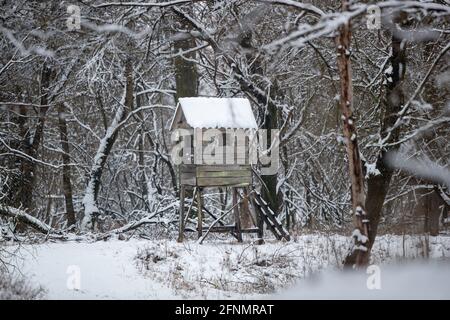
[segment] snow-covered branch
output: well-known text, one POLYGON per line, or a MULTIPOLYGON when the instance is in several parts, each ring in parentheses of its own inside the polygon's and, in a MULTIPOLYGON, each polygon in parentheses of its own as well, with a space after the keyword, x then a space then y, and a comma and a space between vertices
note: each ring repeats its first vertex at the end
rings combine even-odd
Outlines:
POLYGON ((0 215, 8 217, 13 218, 20 222, 30 226, 36 230, 44 234, 57 233, 57 231, 47 224, 32 216, 22 210, 1 204, 0 205, 0 215))

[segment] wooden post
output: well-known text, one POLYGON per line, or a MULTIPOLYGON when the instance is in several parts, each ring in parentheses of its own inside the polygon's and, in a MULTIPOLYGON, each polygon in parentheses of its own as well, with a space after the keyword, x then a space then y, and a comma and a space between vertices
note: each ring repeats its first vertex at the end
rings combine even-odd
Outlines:
POLYGON ((259 244, 263 244, 264 242, 264 222, 260 215, 257 212, 256 216, 256 220, 257 222, 258 234, 257 232, 258 239, 257 243, 259 244))
POLYGON ((237 236, 238 242, 243 242, 241 229, 241 225, 239 211, 239 206, 237 205, 238 201, 238 199, 237 188, 233 187, 232 189, 233 197, 233 209, 235 221, 236 234, 237 236))
POLYGON ((183 242, 184 238, 184 219, 185 221, 184 214, 184 205, 185 191, 185 187, 186 186, 182 185, 180 187, 180 199, 179 218, 179 233, 178 237, 177 242, 183 242))
POLYGON ((249 197, 248 188, 244 186, 242 194, 241 201, 241 202, 239 206, 240 213, 241 227, 242 229, 251 228, 253 224, 249 206, 249 197))
POLYGON ((198 223, 197 221, 198 236, 199 240, 202 236, 202 203, 201 192, 201 188, 198 188, 197 191, 197 195, 198 213, 198 223))

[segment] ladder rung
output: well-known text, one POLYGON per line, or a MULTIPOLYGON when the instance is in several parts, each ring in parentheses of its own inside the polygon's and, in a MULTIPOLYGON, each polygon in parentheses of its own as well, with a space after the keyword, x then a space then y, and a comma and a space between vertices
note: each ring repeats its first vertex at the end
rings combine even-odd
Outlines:
POLYGON ((266 222, 269 228, 278 240, 284 238, 289 241, 291 236, 289 234, 280 222, 275 215, 273 211, 268 205, 266 201, 262 198, 260 193, 255 190, 255 194, 253 198, 254 202, 257 206, 257 213, 258 211, 265 222, 266 222))

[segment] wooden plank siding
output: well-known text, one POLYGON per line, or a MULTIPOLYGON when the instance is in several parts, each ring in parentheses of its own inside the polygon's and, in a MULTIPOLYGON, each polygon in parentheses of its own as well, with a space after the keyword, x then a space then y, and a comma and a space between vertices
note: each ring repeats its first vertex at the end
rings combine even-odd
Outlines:
POLYGON ((197 178, 197 186, 207 187, 208 186, 212 187, 217 186, 231 186, 240 187, 247 186, 252 183, 251 182, 251 178, 237 177, 227 177, 223 178, 197 178))
POLYGON ((222 171, 242 171, 247 172, 245 171, 251 172, 251 168, 250 166, 242 165, 198 165, 196 168, 198 173, 199 172, 222 171))
POLYGON ((208 178, 208 177, 213 178, 217 178, 236 177, 246 176, 250 177, 250 173, 249 175, 247 170, 230 170, 228 171, 198 171, 197 174, 197 178, 208 178))
POLYGON ((250 166, 228 165, 197 165, 199 166, 191 165, 182 165, 180 168, 180 184, 183 185, 208 187, 209 186, 249 186, 252 182, 252 174, 250 166))

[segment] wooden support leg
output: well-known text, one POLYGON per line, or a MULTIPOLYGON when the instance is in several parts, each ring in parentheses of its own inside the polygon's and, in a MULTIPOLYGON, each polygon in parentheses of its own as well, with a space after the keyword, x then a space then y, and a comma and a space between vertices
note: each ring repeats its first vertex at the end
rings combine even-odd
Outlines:
POLYGON ((202 236, 202 228, 203 230, 202 223, 202 203, 201 190, 199 187, 197 190, 197 195, 198 213, 198 224, 197 222, 198 238, 200 239, 202 236))
POLYGON ((186 186, 182 185, 180 187, 180 201, 179 216, 180 214, 179 221, 179 233, 178 237, 177 242, 183 242, 184 238, 184 219, 185 221, 184 214, 184 205, 185 191, 185 187, 186 186))
POLYGON ((248 192, 248 188, 246 187, 245 187, 242 189, 243 193, 243 194, 240 206, 239 207, 240 211, 241 225, 242 229, 249 228, 250 228, 255 224, 252 224, 252 219, 249 206, 248 192))
POLYGON ((257 213, 256 216, 257 225, 258 231, 257 236, 258 234, 258 239, 257 243, 259 244, 263 244, 264 242, 264 221, 261 216, 257 213))
POLYGON ((241 228, 241 224, 239 210, 239 206, 237 205, 238 201, 238 199, 237 188, 232 188, 233 198, 233 205, 234 209, 233 209, 235 221, 236 234, 237 236, 238 242, 243 242, 241 228))
POLYGON ((252 205, 253 211, 256 221, 256 227, 258 228, 257 237, 258 237, 257 244, 261 245, 264 244, 264 239, 263 241, 264 233, 264 221, 261 216, 254 199, 254 194, 252 194, 250 200, 252 205))

